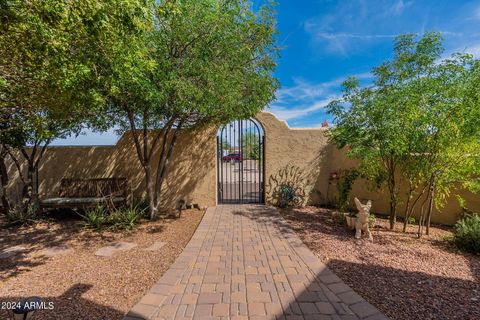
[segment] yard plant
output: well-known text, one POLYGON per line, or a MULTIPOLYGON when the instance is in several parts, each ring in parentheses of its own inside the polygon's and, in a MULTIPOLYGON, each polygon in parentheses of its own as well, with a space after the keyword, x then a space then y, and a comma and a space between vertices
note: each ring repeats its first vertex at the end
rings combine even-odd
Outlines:
POLYGON ((24 200, 35 205, 38 201, 36 174, 50 142, 55 139, 78 134, 85 126, 100 131, 114 127, 132 138, 138 160, 143 169, 151 219, 158 217, 162 203, 165 179, 180 132, 224 124, 234 119, 252 117, 270 102, 278 85, 273 75, 278 50, 275 44, 276 31, 273 3, 268 2, 255 12, 246 0, 214 0, 180 1, 129 0, 125 1, 103 0, 5 1, 0 4, 0 143, 1 202, 4 208, 11 207, 6 190, 9 180, 6 161, 13 161, 24 186, 23 193, 24 200))
POLYGON ((446 198, 460 186, 475 190, 478 183, 477 175, 480 168, 480 97, 478 90, 480 83, 480 62, 467 54, 455 54, 447 58, 442 58, 441 34, 430 32, 419 38, 412 34, 403 35, 396 38, 394 58, 373 69, 374 81, 372 85, 362 87, 357 79, 352 77, 345 80, 343 97, 330 103, 328 110, 335 118, 336 125, 330 132, 330 139, 340 148, 345 148, 348 156, 359 160, 359 172, 376 185, 386 185, 389 195, 390 228, 394 228, 399 203, 405 204, 406 224, 414 213, 420 216, 418 234, 422 235, 424 224, 428 235, 433 206, 442 207, 446 198), (399 188, 403 182, 409 185, 407 192, 399 188))
POLYGON ((140 204, 135 204, 131 203, 127 205, 117 208, 114 210, 109 210, 106 206, 102 205, 95 206, 95 207, 86 209, 83 213, 78 214, 83 218, 84 226, 88 229, 99 231, 106 229, 110 229, 115 231, 124 230, 130 230, 140 223, 145 216, 146 210, 141 208, 140 204))
MULTIPOLYGON (((8 173, 5 169, 5 162, 7 158, 12 161, 23 184, 22 197, 24 201, 36 206, 38 201, 38 195, 36 175, 47 147, 54 139, 76 134, 92 120, 100 119, 101 111, 105 100, 97 84, 95 71, 98 67, 91 57, 90 43, 92 36, 97 30, 92 30, 90 22, 95 19, 91 1, 75 1, 1 1, 0 6, 1 18, 0 35, 0 170, 2 187, 5 188, 9 181, 8 173)), ((2 203, 5 208, 10 208, 5 189, 2 190, 2 203)))
POLYGON ((272 75, 277 50, 274 44, 275 26, 271 5, 264 6, 257 12, 253 12, 245 0, 227 1, 201 0, 197 1, 163 1, 157 4, 147 1, 135 21, 110 30, 104 38, 105 44, 98 52, 107 52, 101 59, 106 62, 106 77, 112 80, 105 83, 105 90, 109 92, 108 112, 112 114, 121 131, 130 131, 139 161, 143 169, 151 219, 158 217, 162 202, 164 182, 179 134, 188 130, 225 123, 237 118, 249 118, 261 110, 273 99, 277 81, 272 75), (153 161, 154 152, 159 152, 159 158, 153 161))
POLYGON ((455 230, 454 241, 457 246, 462 250, 474 253, 480 253, 480 214, 476 213, 468 213, 458 221, 455 226, 455 230))

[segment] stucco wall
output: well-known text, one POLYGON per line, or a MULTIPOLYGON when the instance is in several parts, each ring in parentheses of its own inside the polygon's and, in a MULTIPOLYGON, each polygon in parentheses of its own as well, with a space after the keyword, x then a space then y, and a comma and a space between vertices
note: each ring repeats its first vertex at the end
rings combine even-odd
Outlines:
MULTIPOLYGON (((340 150, 328 143, 327 130, 322 128, 304 129, 297 129, 289 128, 286 123, 277 119, 272 113, 261 113, 257 117, 265 129, 266 145, 266 202, 275 203, 275 193, 279 184, 292 181, 297 185, 306 189, 304 203, 308 204, 323 205, 334 202, 336 197, 336 183, 329 181, 330 173, 344 170, 355 166, 355 161, 346 157, 344 151, 340 150)), ((475 211, 480 211, 480 197, 473 193, 460 189, 453 190, 444 207, 440 210, 434 209, 431 221, 451 225, 455 223, 462 211, 455 196, 457 194, 461 195, 466 201, 469 208, 475 211)), ((383 214, 388 214, 389 208, 388 193, 386 189, 378 190, 372 190, 366 182, 360 179, 353 184, 352 195, 362 200, 370 199, 373 203, 372 212, 383 214)), ((400 186, 400 198, 405 199, 406 186, 400 186)), ((402 216, 405 204, 401 201, 398 208, 398 215, 402 216)), ((356 208, 352 200, 350 204, 352 209, 356 208)))
MULTIPOLYGON (((272 113, 262 112, 255 117, 263 127, 265 135, 265 194, 267 204, 276 204, 279 186, 285 183, 293 184, 303 196, 300 204, 329 204, 336 198, 336 184, 329 181, 330 173, 355 166, 355 162, 346 158, 344 153, 328 143, 327 130, 323 128, 303 129, 292 129, 283 121, 278 120, 272 113)), ((39 169, 40 197, 44 198, 57 195, 60 179, 65 178, 124 177, 128 179, 132 195, 139 197, 145 195, 144 175, 137 158, 133 142, 129 134, 125 134, 114 146, 68 147, 49 147, 39 169)), ((164 207, 174 207, 179 199, 202 206, 215 206, 217 198, 216 128, 205 128, 195 131, 183 131, 179 136, 163 190, 164 207)), ((352 195, 364 200, 369 199, 373 201, 373 212, 387 214, 388 210, 388 195, 386 190, 373 191, 368 188, 364 181, 359 180, 354 184, 352 195)), ((456 200, 452 195, 442 212, 435 210, 432 218, 434 222, 454 224, 461 210, 456 200)), ((12 196, 17 198, 21 193, 19 181, 14 165, 9 163, 9 171, 12 177, 9 190, 12 196)), ((459 191, 473 210, 480 211, 480 198, 476 195, 463 191, 459 191)), ((153 159, 154 165, 158 160, 159 154, 156 149, 153 159)), ((402 204, 399 205, 399 214, 403 212, 402 204)))
MULTIPOLYGON (((64 178, 82 178, 125 177, 129 182, 130 194, 136 197, 146 196, 143 170, 137 158, 136 152, 132 138, 130 134, 126 134, 113 146, 57 147, 47 148, 39 170, 39 194, 42 199, 58 195, 60 181, 64 178)), ((202 206, 211 206, 216 204, 216 192, 215 188, 216 172, 216 157, 215 128, 205 128, 198 131, 184 131, 179 136, 166 177, 162 194, 166 208, 175 207, 178 200, 183 199, 190 203, 196 203, 202 206)), ((10 196, 14 199, 18 199, 21 194, 21 186, 17 171, 13 163, 9 163, 8 168, 11 179, 9 189, 10 196)), ((158 161, 159 155, 159 148, 156 149, 152 158, 153 168, 158 161)), ((154 170, 153 175, 157 174, 154 170)))
POLYGON ((326 192, 326 187, 323 181, 328 179, 330 158, 328 156, 329 148, 325 129, 292 129, 288 127, 286 123, 277 119, 273 114, 264 112, 257 115, 256 119, 262 124, 265 134, 265 194, 267 203, 274 203, 276 200, 276 194, 280 185, 287 182, 294 185, 300 191, 304 190, 305 196, 302 203, 320 203, 322 198, 322 194, 326 192))

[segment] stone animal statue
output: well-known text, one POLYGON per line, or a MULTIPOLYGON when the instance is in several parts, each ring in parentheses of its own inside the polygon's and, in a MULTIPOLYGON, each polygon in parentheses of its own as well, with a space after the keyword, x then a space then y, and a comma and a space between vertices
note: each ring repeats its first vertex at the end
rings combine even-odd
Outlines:
POLYGON ((357 218, 355 222, 355 227, 356 231, 355 238, 360 239, 363 231, 363 232, 368 238, 368 240, 373 240, 372 234, 371 233, 369 229, 369 219, 370 211, 372 204, 370 200, 364 205, 355 197, 354 199, 356 206, 359 211, 357 218))

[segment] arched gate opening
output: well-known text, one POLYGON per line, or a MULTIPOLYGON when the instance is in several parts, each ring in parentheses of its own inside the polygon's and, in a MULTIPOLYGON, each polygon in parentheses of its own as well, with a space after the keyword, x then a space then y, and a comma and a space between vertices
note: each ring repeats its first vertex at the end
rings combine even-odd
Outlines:
POLYGON ((218 203, 228 203, 232 204, 251 203, 264 203, 264 168, 265 158, 264 145, 265 141, 263 127, 255 120, 250 119, 246 120, 236 120, 220 128, 217 134, 218 192, 218 203))

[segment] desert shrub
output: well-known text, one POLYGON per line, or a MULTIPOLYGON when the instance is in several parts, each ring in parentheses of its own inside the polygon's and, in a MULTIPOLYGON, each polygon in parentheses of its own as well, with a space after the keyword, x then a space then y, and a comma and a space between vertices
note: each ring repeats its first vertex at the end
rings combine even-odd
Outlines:
POLYGON ((369 217, 369 227, 373 228, 374 226, 375 228, 376 222, 376 216, 374 214, 370 214, 369 217))
POLYGON ((143 198, 133 197, 132 195, 131 199, 128 204, 129 208, 135 207, 136 209, 144 212, 145 216, 148 216, 149 205, 149 201, 147 198, 143 198))
POLYGON ((347 211, 349 205, 350 195, 354 181, 359 177, 359 172, 353 168, 349 170, 345 170, 341 175, 337 183, 338 201, 339 210, 343 212, 347 211))
POLYGON ((458 221, 455 226, 455 230, 454 241, 457 246, 462 250, 474 253, 480 253, 480 214, 476 213, 467 214, 458 221))
POLYGON ((80 214, 84 221, 84 226, 89 229, 96 230, 101 230, 108 226, 109 218, 108 211, 106 207, 102 205, 98 205, 97 207, 91 208, 86 209, 84 213, 80 214))
POLYGON ((114 211, 110 211, 103 205, 88 209, 81 215, 84 221, 84 225, 86 228, 99 231, 107 228, 114 230, 129 230, 134 228, 145 216, 147 212, 147 208, 142 208, 140 204, 134 204, 133 202, 128 205, 119 208, 114 211))
POLYGON ((7 211, 5 218, 8 226, 18 226, 27 225, 32 223, 36 220, 37 216, 36 211, 37 213, 37 208, 30 205, 24 206, 19 205, 14 207, 7 211))
POLYGON ((109 223, 112 229, 119 230, 128 230, 132 229, 139 223, 141 219, 145 217, 147 211, 145 208, 141 208, 137 203, 137 205, 131 204, 131 205, 121 208, 111 214, 109 218, 109 223))
POLYGON ((292 205, 294 202, 296 198, 296 193, 294 188, 290 185, 286 184, 282 184, 279 189, 279 200, 278 205, 280 208, 284 208, 292 205))

